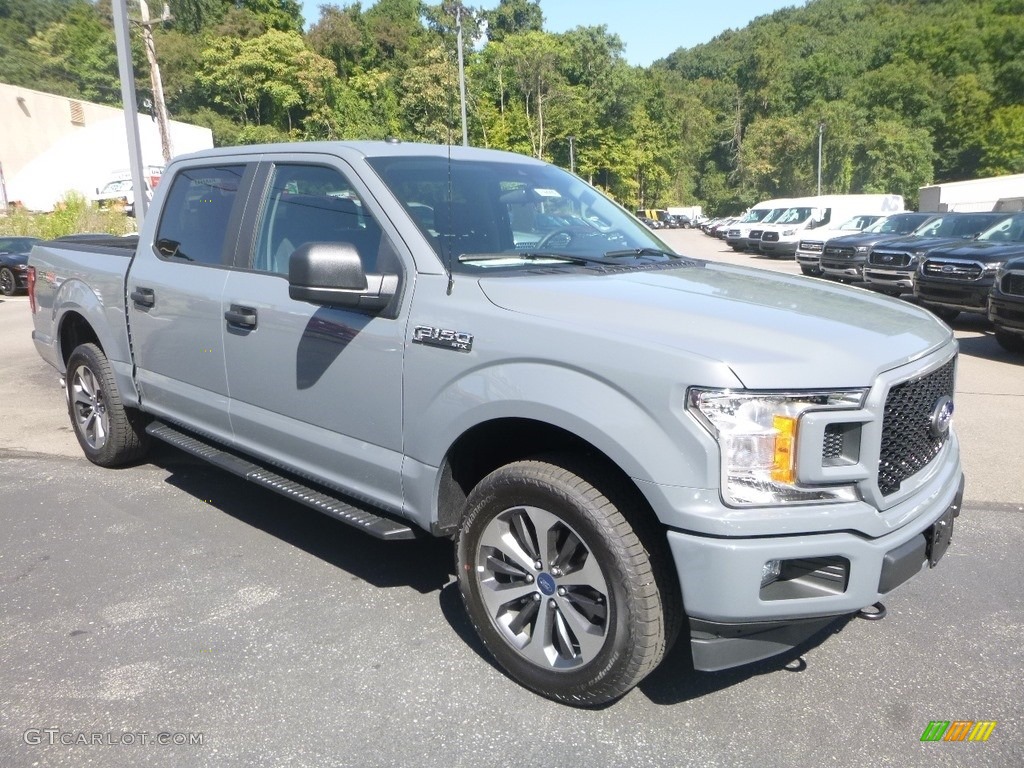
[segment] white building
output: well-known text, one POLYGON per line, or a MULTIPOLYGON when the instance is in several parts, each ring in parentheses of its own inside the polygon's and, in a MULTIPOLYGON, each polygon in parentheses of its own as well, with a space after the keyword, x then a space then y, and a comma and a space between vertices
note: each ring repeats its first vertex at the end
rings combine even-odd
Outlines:
POLYGON ((1000 200, 1024 197, 1024 174, 1016 174, 939 184, 919 188, 919 210, 939 212, 954 211, 995 211, 1000 200))
MULTIPOLYGON (((31 210, 48 211, 72 189, 89 198, 117 171, 129 168, 128 146, 123 110, 0 83, 0 171, 5 184, 0 193, 0 202, 18 203, 31 210)), ((213 147, 211 129, 175 121, 169 123, 172 153, 176 155, 213 147)), ((140 113, 137 117, 144 165, 164 165, 157 123, 149 116, 140 113)))

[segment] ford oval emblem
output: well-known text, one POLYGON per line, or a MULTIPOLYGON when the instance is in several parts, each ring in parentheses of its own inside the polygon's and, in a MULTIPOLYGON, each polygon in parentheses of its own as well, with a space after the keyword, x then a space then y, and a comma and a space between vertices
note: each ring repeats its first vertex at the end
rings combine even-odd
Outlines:
POLYGON ((946 264, 948 265, 943 265, 942 270, 941 268, 942 273, 947 274, 954 272, 954 267, 951 265, 946 264))
POLYGON ((948 435, 950 429, 950 425, 954 411, 954 405, 952 399, 948 396, 943 396, 937 400, 933 408, 930 419, 929 430, 930 434, 935 438, 943 438, 948 435))
POLYGON ((556 583, 553 577, 547 573, 540 573, 537 578, 537 584, 543 594, 547 596, 553 595, 556 589, 556 583))

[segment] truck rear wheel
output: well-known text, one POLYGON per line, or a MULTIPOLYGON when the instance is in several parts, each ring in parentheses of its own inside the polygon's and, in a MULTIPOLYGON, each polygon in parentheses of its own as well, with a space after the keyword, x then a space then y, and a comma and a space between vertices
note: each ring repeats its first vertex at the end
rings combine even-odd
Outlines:
POLYGON ((459 584, 468 615, 487 649, 514 680, 546 697, 577 706, 593 706, 616 699, 629 691, 659 664, 675 634, 678 612, 664 558, 653 557, 613 500, 618 494, 605 494, 587 479, 591 472, 573 469, 570 461, 536 459, 514 462, 487 475, 470 494, 457 548, 459 584))
POLYGON ((123 407, 109 360, 97 345, 88 343, 76 347, 68 361, 66 381, 66 396, 73 430, 84 453, 91 462, 104 467, 117 467, 136 461, 145 454, 149 446, 149 438, 145 431, 144 420, 139 412, 123 407))

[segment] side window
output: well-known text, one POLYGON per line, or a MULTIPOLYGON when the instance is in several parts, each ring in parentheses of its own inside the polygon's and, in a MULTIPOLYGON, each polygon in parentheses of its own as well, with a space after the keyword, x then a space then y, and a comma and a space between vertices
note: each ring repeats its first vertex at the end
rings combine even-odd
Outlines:
POLYGON ((229 220, 244 170, 243 165, 188 169, 175 175, 156 234, 156 247, 161 258, 213 265, 225 264, 223 253, 229 220))
POLYGON ((357 249, 366 274, 398 271, 398 261, 390 241, 347 178, 337 169, 321 166, 281 164, 275 167, 263 202, 259 232, 252 264, 254 270, 287 276, 290 255, 301 245, 312 242, 348 243, 357 249))

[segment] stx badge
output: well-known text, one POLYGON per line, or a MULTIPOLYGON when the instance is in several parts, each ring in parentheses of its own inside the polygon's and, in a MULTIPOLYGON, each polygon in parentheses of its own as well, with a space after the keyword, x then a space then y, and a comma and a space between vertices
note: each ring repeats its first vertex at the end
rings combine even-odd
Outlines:
POLYGON ((473 344, 473 334, 427 326, 415 326, 412 342, 441 348, 465 352, 470 352, 473 344))

